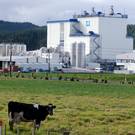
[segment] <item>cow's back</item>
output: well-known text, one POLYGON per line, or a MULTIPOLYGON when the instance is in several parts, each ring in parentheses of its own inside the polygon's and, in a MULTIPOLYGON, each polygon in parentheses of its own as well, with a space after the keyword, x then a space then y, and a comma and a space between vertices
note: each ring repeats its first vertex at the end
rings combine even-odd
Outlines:
POLYGON ((14 112, 17 113, 23 112, 23 116, 27 119, 32 120, 39 117, 40 114, 38 109, 33 106, 33 104, 20 103, 18 102, 10 101, 8 104, 8 113, 12 112, 13 114, 14 112))
POLYGON ((28 107, 29 109, 31 105, 30 105, 23 103, 16 102, 12 101, 11 100, 8 104, 8 112, 20 112, 28 109, 28 107))
POLYGON ((12 101, 11 100, 8 104, 8 113, 12 112, 12 110, 13 112, 16 107, 16 104, 12 101))

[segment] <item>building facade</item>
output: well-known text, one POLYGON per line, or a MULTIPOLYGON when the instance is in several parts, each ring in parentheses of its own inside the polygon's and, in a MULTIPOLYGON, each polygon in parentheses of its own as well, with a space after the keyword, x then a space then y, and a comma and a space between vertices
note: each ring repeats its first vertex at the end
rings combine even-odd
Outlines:
MULTIPOLYGON (((127 34, 127 20, 128 16, 124 14, 118 13, 114 13, 113 9, 112 8, 110 14, 106 14, 101 12, 97 12, 93 9, 91 14, 85 11, 84 14, 80 15, 76 15, 71 19, 67 20, 49 21, 47 23, 48 32, 47 35, 47 46, 48 48, 52 47, 55 48, 59 46, 62 46, 65 52, 69 52, 71 56, 72 62, 74 61, 72 56, 74 56, 72 54, 74 47, 73 47, 76 42, 76 46, 83 42, 84 49, 82 53, 86 54, 85 55, 85 59, 86 63, 85 62, 86 67, 89 63, 92 63, 106 61, 110 61, 115 60, 116 55, 123 53, 127 53, 133 50, 133 39, 126 36, 127 34)), ((80 59, 80 58, 76 55, 76 59, 80 59)), ((74 65, 74 63, 71 64, 74 65)))
POLYGON ((119 68, 119 71, 116 72, 120 72, 125 71, 127 73, 135 73, 135 51, 133 51, 129 53, 120 54, 116 56, 116 63, 119 68))
MULTIPOLYGON (((48 71, 48 70, 52 71, 56 70, 60 70, 62 67, 60 56, 60 54, 56 52, 52 51, 48 53, 47 48, 43 47, 41 49, 32 51, 20 50, 18 53, 17 50, 13 54, 12 56, 10 53, 5 55, 0 56, 0 70, 4 71, 4 69, 9 70, 10 66, 12 66, 12 68, 16 67, 22 71, 26 71, 27 72, 35 70, 38 71, 48 71)), ((15 47, 14 45, 13 47, 15 47)), ((18 45, 17 47, 19 47, 18 45)))
POLYGON ((19 55, 26 52, 26 45, 24 44, 17 44, 13 43, 15 44, 5 43, 1 43, 0 46, 0 56, 10 56, 12 50, 12 55, 14 56, 19 55))

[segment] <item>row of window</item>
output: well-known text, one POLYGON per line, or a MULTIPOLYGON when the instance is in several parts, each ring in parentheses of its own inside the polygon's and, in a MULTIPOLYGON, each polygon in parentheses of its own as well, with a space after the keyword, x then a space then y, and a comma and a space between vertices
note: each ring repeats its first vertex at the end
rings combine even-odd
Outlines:
POLYGON ((117 59, 116 62, 119 63, 135 63, 135 60, 131 59, 117 59))

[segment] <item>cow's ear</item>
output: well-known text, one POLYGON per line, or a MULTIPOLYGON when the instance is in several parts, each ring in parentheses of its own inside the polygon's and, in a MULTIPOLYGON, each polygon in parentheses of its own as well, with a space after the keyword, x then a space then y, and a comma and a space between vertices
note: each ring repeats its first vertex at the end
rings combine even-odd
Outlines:
POLYGON ((54 110, 56 107, 57 106, 53 106, 54 110))
POLYGON ((50 102, 48 105, 49 106, 51 106, 49 107, 53 106, 50 102))

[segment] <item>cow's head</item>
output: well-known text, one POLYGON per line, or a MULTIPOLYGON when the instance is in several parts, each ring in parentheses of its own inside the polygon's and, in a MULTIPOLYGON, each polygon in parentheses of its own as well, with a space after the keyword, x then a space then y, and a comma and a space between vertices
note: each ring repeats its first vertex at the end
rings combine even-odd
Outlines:
POLYGON ((48 104, 47 106, 47 110, 49 115, 53 115, 53 109, 55 109, 57 107, 52 104, 48 104))

